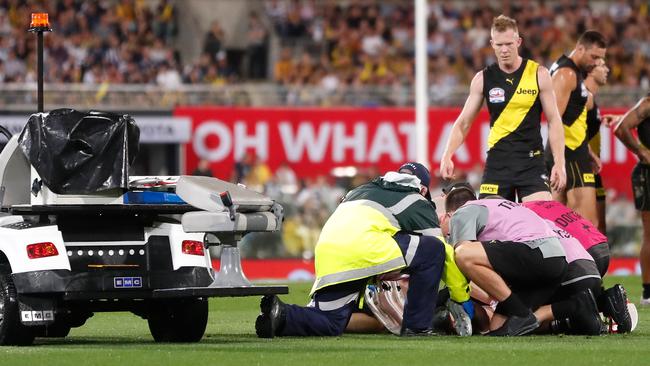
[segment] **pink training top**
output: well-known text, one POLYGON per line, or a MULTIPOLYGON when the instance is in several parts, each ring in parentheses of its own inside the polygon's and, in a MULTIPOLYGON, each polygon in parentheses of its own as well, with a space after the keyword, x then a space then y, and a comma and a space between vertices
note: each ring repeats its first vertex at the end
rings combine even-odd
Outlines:
POLYGON ((553 222, 547 219, 544 219, 547 225, 556 233, 559 238, 566 255, 567 264, 579 259, 583 259, 588 260, 593 262, 593 258, 585 249, 579 241, 569 233, 564 230, 560 228, 553 222))
POLYGON ((480 199, 482 200, 469 201, 464 205, 477 205, 486 207, 488 211, 487 223, 482 231, 478 236, 478 240, 483 241, 497 240, 502 241, 525 242, 548 238, 558 237, 545 222, 533 212, 517 203, 502 199, 480 199))
POLYGON ((560 228, 568 232, 580 242, 585 249, 588 249, 595 245, 608 242, 606 236, 599 232, 597 228, 590 222, 559 202, 555 201, 531 201, 522 203, 541 217, 554 222, 560 228))

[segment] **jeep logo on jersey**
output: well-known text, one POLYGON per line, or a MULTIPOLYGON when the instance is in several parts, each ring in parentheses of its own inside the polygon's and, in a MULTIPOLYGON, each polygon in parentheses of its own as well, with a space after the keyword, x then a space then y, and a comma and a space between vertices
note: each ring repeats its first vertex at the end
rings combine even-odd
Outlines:
POLYGON ((505 102, 505 93, 504 89, 500 88, 492 88, 491 90, 490 88, 488 95, 488 99, 490 103, 501 103, 505 102))
POLYGON ((535 95, 537 94, 537 90, 533 89, 526 89, 520 88, 515 92, 518 94, 522 94, 535 95))

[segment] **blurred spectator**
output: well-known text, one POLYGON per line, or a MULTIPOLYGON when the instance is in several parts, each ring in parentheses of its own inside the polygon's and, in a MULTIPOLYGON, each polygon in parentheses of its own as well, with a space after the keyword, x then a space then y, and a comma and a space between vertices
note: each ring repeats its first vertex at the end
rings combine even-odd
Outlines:
POLYGON ((217 76, 219 81, 215 83, 223 84, 227 82, 233 82, 237 80, 237 75, 235 71, 229 63, 226 52, 223 50, 217 53, 217 61, 216 66, 217 76))
POLYGON ((286 47, 281 50, 280 58, 276 62, 274 66, 274 80, 277 82, 286 82, 290 80, 290 76, 292 75, 294 66, 292 58, 292 50, 288 47, 286 47))
POLYGON ((133 0, 120 0, 116 8, 116 13, 117 17, 121 18, 127 21, 133 21, 135 18, 135 8, 133 0))
POLYGON ((254 156, 248 152, 245 152, 243 156, 235 162, 234 167, 232 178, 231 177, 231 182, 236 183, 244 183, 244 179, 249 173, 253 166, 254 162, 254 156))
POLYGON ((248 75, 249 78, 254 79, 261 79, 266 78, 267 70, 268 32, 256 12, 252 12, 249 17, 249 26, 247 36, 248 75))
POLYGON ((244 176, 244 184, 251 189, 255 190, 259 192, 264 192, 265 186, 271 179, 273 175, 269 167, 266 163, 258 157, 252 159, 252 166, 247 175, 244 176))
POLYGON ((170 66, 168 62, 161 62, 161 65, 158 70, 158 73, 156 77, 156 84, 168 90, 175 90, 179 88, 182 84, 181 77, 178 71, 174 68, 170 66))
POLYGON ((265 10, 267 15, 273 23, 275 27, 276 32, 284 35, 283 25, 287 15, 287 9, 286 2, 281 0, 266 0, 265 3, 265 10))
POLYGON ((281 163, 278 167, 275 172, 275 178, 276 182, 281 188, 282 193, 291 194, 297 193, 298 187, 298 183, 297 178, 295 172, 291 168, 286 161, 281 163))
POLYGON ((307 36, 307 28, 304 21, 301 16, 300 10, 298 6, 295 6, 300 2, 294 1, 294 6, 291 7, 288 12, 286 22, 282 28, 281 26, 281 33, 285 39, 293 43, 294 43, 300 39, 307 36))
POLYGON ((26 71, 26 66, 24 61, 18 58, 17 58, 15 50, 10 50, 7 55, 7 59, 4 64, 4 69, 5 77, 7 81, 24 82, 24 75, 26 71))
POLYGON ((210 30, 207 33, 204 40, 203 48, 203 52, 207 54, 211 57, 213 61, 217 61, 217 55, 222 49, 223 42, 224 38, 224 33, 218 21, 214 20, 211 24, 210 30))
POLYGON ((303 252, 307 247, 303 241, 302 237, 299 233, 301 224, 302 224, 300 215, 285 215, 283 223, 282 238, 286 252, 289 256, 296 257, 302 256, 303 252))
POLYGON ((156 37, 165 41, 168 42, 178 33, 178 27, 177 12, 175 6, 168 0, 160 0, 156 10, 156 15, 153 26, 156 37))
POLYGON ((200 160, 196 168, 191 174, 191 175, 200 176, 213 177, 213 173, 210 167, 210 163, 208 160, 204 159, 200 159, 200 160))

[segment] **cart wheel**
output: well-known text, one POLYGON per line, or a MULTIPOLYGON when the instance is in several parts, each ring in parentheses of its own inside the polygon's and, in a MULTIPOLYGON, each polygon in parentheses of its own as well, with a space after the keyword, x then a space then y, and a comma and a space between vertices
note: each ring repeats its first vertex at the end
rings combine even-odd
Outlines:
POLYGON ((188 299, 158 301, 152 302, 149 310, 148 319, 149 328, 153 337, 156 342, 196 342, 200 341, 204 334, 206 328, 208 317, 208 302, 206 298, 194 298, 188 299))
POLYGON ((20 320, 19 306, 16 289, 11 276, 11 271, 7 265, 0 265, 0 345, 32 345, 35 336, 32 329, 23 325, 20 320))

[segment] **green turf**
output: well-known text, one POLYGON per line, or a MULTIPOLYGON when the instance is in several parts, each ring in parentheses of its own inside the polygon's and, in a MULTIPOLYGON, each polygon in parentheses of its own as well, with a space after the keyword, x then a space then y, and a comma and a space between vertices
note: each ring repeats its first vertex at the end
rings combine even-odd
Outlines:
MULTIPOLYGON (((390 335, 347 335, 329 338, 277 338, 270 340, 255 338, 254 320, 258 312, 258 298, 211 299, 209 325, 203 340, 196 344, 157 344, 153 342, 145 321, 129 313, 97 313, 84 327, 73 329, 69 337, 62 339, 37 339, 33 347, 0 347, 0 365, 190 365, 334 365, 393 365, 416 364, 439 365, 547 365, 600 365, 609 364, 627 366, 650 363, 650 309, 640 309, 640 324, 634 333, 627 335, 608 335, 597 337, 559 336, 536 336, 506 339, 475 336, 470 338, 450 337, 434 337, 411 339, 403 339, 390 335)), ((608 284, 622 282, 628 290, 631 301, 638 302, 640 293, 640 279, 636 277, 620 277, 607 279, 608 284)), ((297 284, 290 287, 291 295, 283 296, 284 301, 306 304, 309 284, 297 284)))

